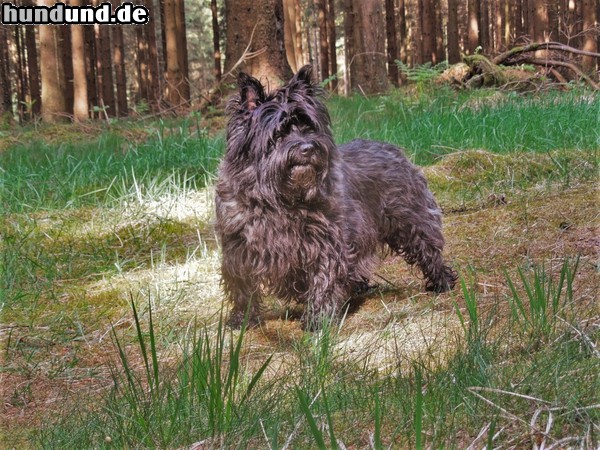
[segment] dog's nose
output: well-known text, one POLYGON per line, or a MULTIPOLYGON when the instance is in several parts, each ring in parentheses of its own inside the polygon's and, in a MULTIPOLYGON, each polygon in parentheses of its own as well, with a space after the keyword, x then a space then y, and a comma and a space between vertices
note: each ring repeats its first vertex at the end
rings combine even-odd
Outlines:
POLYGON ((314 148, 314 147, 312 144, 308 143, 302 143, 299 148, 300 152, 303 156, 307 156, 311 154, 314 148))

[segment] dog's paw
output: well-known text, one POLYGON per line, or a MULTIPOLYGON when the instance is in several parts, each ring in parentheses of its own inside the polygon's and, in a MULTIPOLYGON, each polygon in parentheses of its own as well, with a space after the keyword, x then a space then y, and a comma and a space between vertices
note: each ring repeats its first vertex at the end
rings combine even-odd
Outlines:
POLYGON ((455 287, 458 277, 455 271, 446 265, 443 269, 441 276, 435 279, 428 279, 426 285, 426 290, 432 292, 437 293, 441 293, 446 292, 451 290, 455 287))
POLYGON ((232 311, 229 316, 226 323, 230 328, 235 329, 241 329, 244 324, 246 329, 255 328, 260 325, 260 320, 258 317, 254 316, 247 317, 246 313, 239 311, 232 311))

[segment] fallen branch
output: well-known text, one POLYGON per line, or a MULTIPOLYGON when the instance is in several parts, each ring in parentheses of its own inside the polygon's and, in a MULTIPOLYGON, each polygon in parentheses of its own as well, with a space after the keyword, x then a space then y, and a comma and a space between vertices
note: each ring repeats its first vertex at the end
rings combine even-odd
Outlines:
POLYGON ((523 62, 530 64, 547 67, 553 67, 557 66, 564 67, 569 69, 575 73, 582 79, 591 87, 595 90, 600 90, 600 85, 599 85, 574 64, 564 61, 534 58, 527 58, 523 62))
POLYGON ((510 65, 510 63, 505 62, 512 57, 519 54, 541 50, 547 50, 560 51, 578 55, 589 56, 600 58, 600 53, 591 52, 582 50, 563 44, 556 42, 544 42, 542 43, 534 43, 523 46, 515 47, 495 57, 491 61, 492 63, 498 65, 510 65))

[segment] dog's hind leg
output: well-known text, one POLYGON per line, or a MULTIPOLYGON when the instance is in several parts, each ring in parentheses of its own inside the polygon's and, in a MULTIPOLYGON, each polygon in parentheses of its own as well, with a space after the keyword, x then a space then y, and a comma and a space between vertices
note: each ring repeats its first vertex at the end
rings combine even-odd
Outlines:
POLYGON ((449 266, 444 263, 442 253, 444 245, 444 239, 442 234, 440 214, 435 209, 421 208, 420 212, 413 210, 411 215, 397 222, 396 228, 389 233, 385 240, 392 250, 402 255, 407 262, 412 265, 416 264, 421 270, 426 280, 426 290, 439 293, 451 290, 455 285, 457 278, 455 271, 449 266))

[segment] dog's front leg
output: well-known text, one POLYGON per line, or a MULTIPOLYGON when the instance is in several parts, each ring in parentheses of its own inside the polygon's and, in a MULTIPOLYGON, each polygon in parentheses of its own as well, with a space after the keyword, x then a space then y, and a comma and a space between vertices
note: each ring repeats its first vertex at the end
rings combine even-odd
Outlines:
POLYGON ((260 290, 253 280, 232 276, 226 269, 222 269, 222 280, 223 286, 227 299, 232 303, 233 307, 229 314, 227 323, 231 327, 237 329, 241 327, 245 320, 248 328, 258 326, 260 322, 261 299, 260 290))

